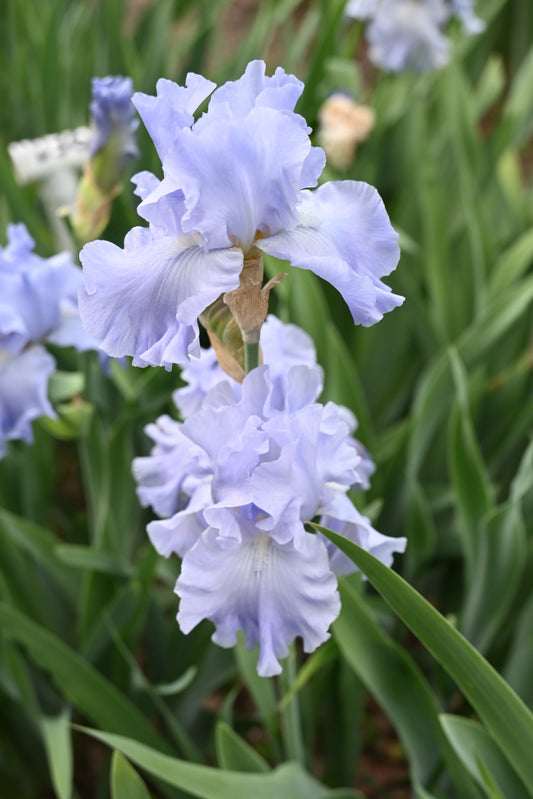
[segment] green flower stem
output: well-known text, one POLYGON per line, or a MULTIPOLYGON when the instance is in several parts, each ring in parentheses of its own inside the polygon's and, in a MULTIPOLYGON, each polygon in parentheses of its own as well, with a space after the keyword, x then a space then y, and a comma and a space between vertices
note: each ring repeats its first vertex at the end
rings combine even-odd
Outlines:
POLYGON ((244 368, 246 373, 250 372, 252 369, 256 368, 259 364, 259 341, 254 343, 244 342, 244 368))
MULTIPOLYGON (((305 751, 300 714, 300 699, 297 692, 281 711, 281 720, 283 739, 285 744, 286 756, 288 760, 296 760, 304 766, 306 765, 305 751)), ((283 671, 281 677, 281 685, 285 694, 289 691, 297 676, 297 657, 295 649, 291 644, 289 654, 283 665, 283 671)))

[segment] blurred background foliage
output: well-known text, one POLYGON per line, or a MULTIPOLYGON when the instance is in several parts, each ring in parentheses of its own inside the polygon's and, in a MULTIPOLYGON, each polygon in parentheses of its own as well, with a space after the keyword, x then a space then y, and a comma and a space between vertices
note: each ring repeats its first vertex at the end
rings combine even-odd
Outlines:
MULTIPOLYGON (((345 305, 331 286, 298 269, 275 290, 271 310, 311 333, 327 377, 324 396, 351 407, 360 421, 358 434, 378 465, 364 508, 382 533, 408 536, 408 549, 395 568, 471 641, 531 708, 533 701, 532 487, 533 363, 531 311, 533 298, 533 8, 528 0, 486 0, 477 7, 488 29, 470 40, 454 29, 454 59, 441 71, 421 76, 378 73, 367 61, 360 23, 346 21, 341 0, 6 0, 0 9, 0 239, 8 222, 25 222, 44 256, 58 249, 38 184, 17 185, 6 145, 87 124, 91 76, 131 75, 136 90, 153 93, 159 76, 182 82, 190 70, 220 82, 238 77, 252 58, 265 58, 269 73, 279 64, 306 82, 298 109, 316 131, 319 107, 333 90, 347 91, 376 110, 376 126, 346 171, 327 166, 323 179, 362 179, 378 187, 401 240, 403 258, 388 282, 407 302, 371 329, 354 328, 345 305)), ((104 374, 96 355, 57 351, 58 366, 71 376, 55 379, 50 390, 61 411, 59 421, 37 422, 33 447, 15 441, 0 466, 0 778, 2 799, 40 797, 228 796, 287 796, 388 797, 528 797, 527 790, 472 713, 462 691, 393 616, 378 594, 355 578, 346 581, 344 608, 331 641, 305 661, 295 652, 282 681, 258 679, 253 652, 221 650, 211 645, 209 623, 183 637, 175 623, 177 563, 159 560, 146 539, 145 526, 151 515, 138 507, 130 467, 132 458, 149 450, 142 426, 171 409, 170 393, 179 383, 179 372, 116 366, 104 374), (120 754, 114 733, 183 760, 256 775, 293 758, 307 771, 270 771, 264 782, 225 784, 220 772, 181 772, 172 780, 138 774, 120 754), (109 747, 69 727, 70 721, 102 730, 109 747)), ((137 220, 135 199, 127 180, 104 237, 119 243, 137 220)), ((131 170, 161 171, 153 146, 141 125, 138 136, 142 156, 131 170)))

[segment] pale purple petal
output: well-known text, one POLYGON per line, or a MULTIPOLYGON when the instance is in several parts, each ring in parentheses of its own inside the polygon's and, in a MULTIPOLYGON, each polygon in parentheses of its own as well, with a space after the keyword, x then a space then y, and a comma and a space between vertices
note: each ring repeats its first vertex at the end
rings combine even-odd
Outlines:
POLYGON ((402 303, 404 299, 392 293, 379 278, 395 270, 399 257, 398 236, 392 227, 380 196, 374 188, 365 183, 352 181, 325 183, 313 192, 302 192, 302 202, 300 206, 301 224, 295 228, 255 242, 258 248, 276 257, 288 260, 295 266, 311 270, 331 283, 343 296, 351 311, 355 322, 368 326, 380 320, 384 314, 402 303))
POLYGON ((197 316, 222 293, 236 287, 242 264, 242 252, 231 250, 204 252, 192 237, 177 238, 160 236, 141 246, 122 249, 106 241, 92 242, 85 246, 80 255, 84 268, 85 288, 80 291, 80 311, 86 329, 100 340, 102 348, 111 356, 133 355, 135 365, 160 365, 170 368, 171 364, 185 362, 190 355, 199 353, 197 316))
POLYGON ((133 103, 137 109, 156 147, 158 153, 162 161, 175 145, 177 136, 182 129, 191 126, 194 121, 194 113, 202 102, 212 92, 216 85, 202 76, 190 72, 187 76, 185 86, 179 86, 172 81, 163 78, 159 79, 156 86, 157 97, 138 92, 133 95, 133 103))
MULTIPOLYGON (((392 537, 381 534, 373 528, 368 518, 359 513, 349 500, 345 497, 343 511, 343 518, 339 519, 329 516, 323 516, 320 520, 320 525, 337 533, 363 548, 387 566, 392 566, 394 554, 404 552, 407 542, 406 537, 392 537)), ((343 576, 358 570, 355 564, 339 549, 331 542, 320 534, 324 541, 329 553, 331 569, 338 576, 343 576)))
POLYGON ((298 223, 296 208, 300 189, 307 185, 302 182, 303 165, 311 149, 308 134, 295 117, 270 108, 256 107, 243 119, 230 120, 224 125, 210 124, 197 129, 183 131, 180 138, 180 146, 173 159, 165 161, 165 174, 173 179, 183 191, 187 213, 182 220, 184 231, 201 233, 203 243, 209 248, 226 247, 235 242, 247 253, 258 233, 268 236, 298 223))
POLYGON ((213 472, 205 452, 183 433, 181 424, 167 416, 162 416, 153 424, 146 426, 146 432, 156 444, 149 456, 135 458, 132 465, 133 475, 137 483, 137 493, 142 506, 151 505, 160 516, 170 516, 189 502, 189 495, 183 496, 183 483, 191 475, 195 475, 198 480, 203 480, 205 476, 213 472))
POLYGON ((292 75, 287 75, 282 67, 278 67, 272 76, 265 76, 266 66, 264 61, 256 60, 248 64, 244 73, 238 80, 227 82, 215 90, 209 102, 209 114, 219 114, 227 109, 227 113, 233 118, 244 118, 256 105, 275 109, 292 111, 304 88, 304 84, 292 75))
POLYGON ((472 0, 451 0, 452 9, 452 13, 460 20, 464 30, 469 35, 475 35, 481 33, 486 27, 485 22, 478 17, 474 12, 472 0))
POLYGON ((53 357, 41 346, 33 346, 13 358, 0 350, 0 458, 5 454, 6 442, 13 439, 21 439, 30 443, 33 439, 31 425, 32 421, 41 416, 55 417, 56 415, 47 397, 47 387, 49 378, 56 366, 53 357))
POLYGON ((325 546, 317 536, 306 534, 305 545, 296 550, 291 544, 281 546, 264 534, 244 537, 240 543, 232 539, 220 539, 212 529, 205 532, 184 559, 175 592, 181 597, 178 620, 183 631, 189 633, 202 619, 208 619, 216 625, 213 641, 223 647, 235 646, 237 630, 243 630, 247 648, 259 647, 258 673, 262 676, 270 676, 282 672, 278 659, 287 656, 289 644, 297 635, 302 637, 304 651, 312 652, 329 637, 328 628, 338 614, 340 607, 335 578, 330 570, 325 546))
POLYGON ((175 554, 183 558, 190 549, 194 546, 208 526, 203 515, 204 509, 212 504, 211 484, 209 480, 198 483, 187 506, 174 514, 171 518, 149 522, 147 532, 152 543, 157 552, 166 557, 175 554))

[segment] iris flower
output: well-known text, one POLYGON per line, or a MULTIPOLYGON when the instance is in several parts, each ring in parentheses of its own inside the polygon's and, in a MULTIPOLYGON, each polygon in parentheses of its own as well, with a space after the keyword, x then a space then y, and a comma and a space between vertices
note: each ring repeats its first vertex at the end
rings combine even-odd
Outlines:
POLYGON ((32 440, 31 422, 41 416, 56 417, 47 395, 48 379, 55 369, 55 360, 43 346, 48 342, 64 346, 73 346, 80 350, 94 347, 96 343, 82 327, 77 306, 77 293, 82 279, 80 270, 72 263, 69 255, 65 253, 45 259, 33 253, 34 243, 23 224, 8 226, 8 245, 0 250, 0 458, 5 454, 7 440, 15 439, 32 440))
POLYGON ((369 44, 369 54, 372 61, 380 68, 394 72, 406 70, 421 72, 434 70, 442 67, 448 62, 450 54, 450 41, 444 32, 444 27, 453 16, 459 19, 466 33, 470 35, 480 33, 484 28, 484 24, 474 13, 472 0, 351 0, 346 7, 346 15, 358 19, 367 20, 366 37, 369 44))
POLYGON ((293 111, 304 84, 278 67, 273 76, 265 76, 265 63, 253 60, 239 80, 218 87, 200 75, 188 74, 185 87, 161 78, 157 84, 157 97, 136 93, 132 99, 153 140, 162 164, 163 180, 143 171, 134 178, 141 201, 137 211, 150 225, 133 229, 126 237, 123 249, 107 241, 90 242, 81 252, 86 287, 80 293, 80 310, 87 329, 102 341, 102 348, 112 356, 131 355, 137 366, 183 364, 200 353, 197 317, 220 296, 236 288, 246 260, 262 252, 312 271, 335 286, 347 302, 355 322, 370 326, 403 301, 380 280, 395 269, 399 258, 398 238, 376 189, 360 181, 327 182, 314 190, 326 160, 322 150, 312 146, 306 121, 293 111), (195 120, 194 113, 211 94, 207 111, 195 120))
POLYGON ((332 403, 323 405, 315 401, 322 387, 322 370, 312 365, 290 365, 283 381, 273 379, 268 366, 259 366, 246 376, 237 396, 228 377, 213 385, 198 408, 182 424, 165 415, 146 429, 155 444, 150 456, 134 460, 133 469, 142 505, 151 505, 162 518, 148 524, 148 533, 157 551, 167 557, 174 553, 183 559, 176 592, 180 598, 178 621, 185 634, 206 618, 215 625, 213 641, 224 647, 234 646, 238 629, 243 631, 247 648, 259 646, 258 673, 267 677, 282 671, 278 659, 286 656, 293 638, 301 636, 305 652, 310 652, 329 637, 328 629, 340 610, 336 576, 356 568, 322 536, 307 532, 303 524, 316 518, 361 545, 390 565, 394 552, 404 551, 405 539, 386 537, 373 529, 368 519, 358 513, 347 496, 348 489, 367 487, 372 464, 352 434, 356 421, 349 411, 332 403))

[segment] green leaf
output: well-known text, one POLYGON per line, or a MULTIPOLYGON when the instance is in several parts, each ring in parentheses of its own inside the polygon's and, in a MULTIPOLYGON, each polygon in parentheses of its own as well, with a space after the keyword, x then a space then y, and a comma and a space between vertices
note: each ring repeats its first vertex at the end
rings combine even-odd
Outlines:
POLYGON ((245 681, 247 687, 259 711, 262 720, 268 730, 276 755, 278 750, 277 740, 278 730, 277 703, 272 681, 260 677, 257 673, 257 652, 246 650, 243 638, 239 634, 237 645, 234 650, 239 670, 245 681))
POLYGON ((473 577, 469 583, 469 589, 461 625, 461 629, 480 651, 486 651, 494 639, 513 602, 527 564, 527 540, 525 524, 518 503, 510 501, 490 514, 480 526, 480 539, 473 577))
POLYGON ((492 489, 479 448, 473 426, 471 422, 468 405, 468 386, 464 367, 455 349, 451 348, 449 352, 454 380, 456 386, 458 401, 450 419, 450 463, 452 480, 459 518, 459 529, 470 581, 475 573, 481 542, 481 520, 490 509, 492 504, 492 489))
POLYGON ((150 795, 143 781, 137 773, 124 757, 116 750, 113 754, 111 766, 111 793, 112 799, 151 799, 150 795))
POLYGON ((20 643, 26 650, 35 663, 50 674, 60 692, 82 712, 106 730, 132 734, 139 739, 168 752, 168 747, 165 742, 152 728, 141 712, 110 682, 96 671, 93 666, 86 661, 55 636, 32 621, 22 613, 0 601, 0 625, 4 634, 20 643))
POLYGON ((314 674, 338 655, 338 651, 334 642, 330 640, 320 647, 306 659, 299 670, 294 681, 282 698, 279 704, 280 710, 284 710, 294 697, 310 680, 314 674))
POLYGON ((348 556, 367 577, 404 622, 421 641, 457 684, 478 714, 487 729, 522 779, 527 787, 533 794, 533 715, 506 682, 460 633, 449 624, 434 607, 403 579, 363 549, 330 530, 314 525, 348 556))
POLYGON ((426 682, 411 658, 391 639, 384 633, 369 611, 364 600, 350 584, 341 580, 339 588, 342 604, 341 612, 333 627, 334 636, 344 656, 357 675, 377 700, 391 720, 407 752, 413 778, 422 783, 426 782, 434 771, 441 756, 446 759, 463 798, 478 796, 442 733, 439 721, 439 708, 426 682))
POLYGON ((270 769, 268 763, 227 724, 219 720, 215 732, 215 745, 217 756, 217 761, 220 767, 225 770, 252 773, 268 773, 270 769))
POLYGON ((69 596, 75 593, 77 582, 61 565, 58 561, 56 555, 57 537, 50 531, 41 527, 30 521, 0 508, 0 534, 7 536, 23 551, 32 557, 55 581, 69 596))
POLYGON ((274 796, 278 799, 326 799, 327 793, 323 786, 310 776, 297 763, 287 763, 266 774, 249 774, 223 770, 191 763, 164 755, 134 740, 121 736, 97 731, 82 727, 77 727, 82 731, 118 750, 143 769, 173 786, 180 788, 201 799, 270 799, 274 796))
POLYGON ((70 724, 70 711, 67 709, 55 717, 40 716, 40 725, 44 741, 53 786, 58 799, 70 799, 72 792, 73 763, 70 724))
POLYGON ((473 720, 452 715, 443 714, 440 718, 442 726, 452 745, 466 767, 481 787, 485 789, 490 799, 526 799, 530 796, 501 752, 499 748, 479 723, 473 720))
POLYGON ((81 545, 67 544, 61 544, 56 547, 56 552, 58 560, 70 566, 78 569, 104 573, 127 577, 132 576, 133 572, 133 568, 128 564, 123 562, 123 559, 111 554, 81 545))

